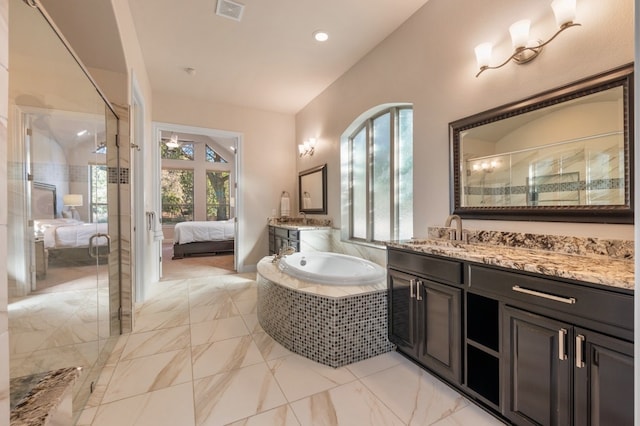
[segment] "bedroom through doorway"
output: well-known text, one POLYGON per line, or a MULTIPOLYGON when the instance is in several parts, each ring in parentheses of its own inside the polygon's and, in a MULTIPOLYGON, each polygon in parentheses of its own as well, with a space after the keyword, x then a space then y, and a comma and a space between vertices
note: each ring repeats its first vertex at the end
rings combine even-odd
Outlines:
POLYGON ((159 208, 163 238, 161 244, 160 281, 180 279, 192 277, 231 274, 237 270, 236 241, 238 230, 236 199, 237 195, 237 168, 238 134, 216 130, 169 124, 155 124, 156 140, 160 159, 159 180, 160 204, 159 208))

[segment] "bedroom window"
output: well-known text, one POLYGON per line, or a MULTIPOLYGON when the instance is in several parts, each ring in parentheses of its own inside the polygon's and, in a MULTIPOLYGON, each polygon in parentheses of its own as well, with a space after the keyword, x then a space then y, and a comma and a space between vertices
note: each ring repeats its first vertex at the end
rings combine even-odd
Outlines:
POLYGON ((185 169, 174 169, 162 168, 162 175, 161 183, 162 195, 162 222, 168 224, 173 224, 185 221, 192 221, 194 216, 194 174, 193 170, 185 169))
POLYGON ((206 160, 207 162, 218 163, 227 163, 227 160, 226 160, 217 152, 213 149, 207 144, 206 147, 206 160))
POLYGON ((206 184, 207 190, 207 207, 207 220, 226 220, 230 218, 230 204, 229 183, 230 173, 227 171, 207 171, 207 180, 206 184))
POLYGON ((96 223, 106 223, 108 220, 107 185, 107 179, 108 173, 106 165, 90 165, 90 202, 91 222, 96 223))
POLYGON ((194 148, 193 143, 187 143, 181 142, 177 148, 169 148, 166 144, 162 143, 161 146, 161 158, 171 160, 182 160, 193 161, 195 157, 194 156, 194 148))
POLYGON ((388 240, 410 238, 413 233, 413 163, 412 159, 413 123, 413 111, 411 106, 401 106, 386 109, 364 119, 356 129, 347 139, 346 153, 348 157, 348 171, 344 175, 347 180, 348 193, 349 240, 376 243, 381 243, 388 240))

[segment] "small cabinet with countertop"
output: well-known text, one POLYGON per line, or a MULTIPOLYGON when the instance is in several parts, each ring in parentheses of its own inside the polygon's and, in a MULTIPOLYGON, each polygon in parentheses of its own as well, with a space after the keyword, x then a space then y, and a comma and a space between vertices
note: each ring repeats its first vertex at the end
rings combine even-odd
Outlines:
POLYGON ((330 227, 326 226, 300 225, 292 224, 287 225, 268 225, 269 251, 270 255, 276 254, 290 246, 297 251, 329 251, 329 245, 330 227))
POLYGON ((610 272, 592 266, 596 260, 540 252, 475 245, 438 243, 433 246, 397 243, 388 245, 388 286, 389 340, 396 344, 399 351, 433 372, 476 402, 504 420, 517 425, 576 425, 633 424, 633 267, 624 261, 609 261, 607 266, 619 268, 610 272), (582 278, 594 274, 593 281, 567 277, 568 272, 582 278))

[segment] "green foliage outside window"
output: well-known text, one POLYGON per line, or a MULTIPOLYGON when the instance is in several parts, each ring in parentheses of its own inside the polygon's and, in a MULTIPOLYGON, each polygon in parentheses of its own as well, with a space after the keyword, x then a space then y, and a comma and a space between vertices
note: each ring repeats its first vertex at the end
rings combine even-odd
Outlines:
POLYGON ((194 175, 193 170, 179 169, 162 169, 162 222, 167 224, 194 220, 194 175))
POLYGON ((230 172, 219 172, 207 171, 207 220, 226 220, 230 218, 230 207, 229 182, 230 172))

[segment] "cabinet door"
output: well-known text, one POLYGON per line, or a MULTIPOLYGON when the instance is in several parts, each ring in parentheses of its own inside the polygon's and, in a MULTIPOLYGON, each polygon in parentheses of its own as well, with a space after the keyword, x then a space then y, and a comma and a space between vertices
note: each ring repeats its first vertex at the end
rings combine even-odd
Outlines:
POLYGON ((418 331, 419 335, 418 356, 418 361, 435 371, 444 377, 460 384, 461 358, 461 290, 457 288, 422 279, 417 281, 416 296, 418 308, 419 322, 418 331))
POLYGON ((388 281, 388 324, 389 340, 393 343, 397 345, 398 349, 405 353, 414 357, 416 356, 416 323, 415 319, 416 313, 415 295, 416 277, 393 270, 389 270, 388 281))
POLYGON ((571 425, 572 402, 571 388, 573 345, 568 345, 572 336, 572 329, 570 325, 506 306, 504 310, 504 370, 503 374, 505 394, 503 408, 505 416, 518 425, 571 425))
POLYGON ((633 376, 634 372, 633 351, 633 344, 588 330, 576 329, 575 348, 576 352, 575 361, 574 384, 575 414, 575 425, 632 425, 634 418, 634 407, 633 376))

